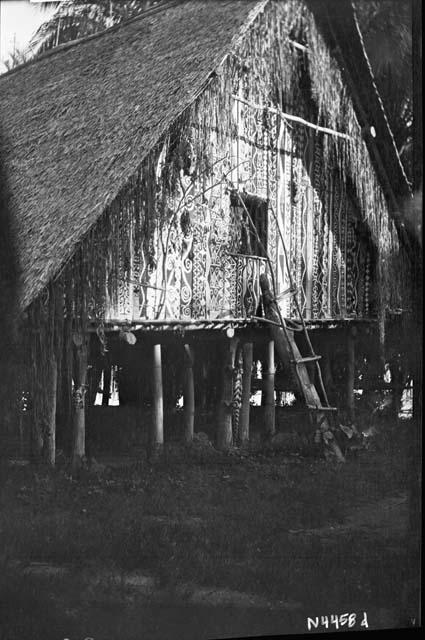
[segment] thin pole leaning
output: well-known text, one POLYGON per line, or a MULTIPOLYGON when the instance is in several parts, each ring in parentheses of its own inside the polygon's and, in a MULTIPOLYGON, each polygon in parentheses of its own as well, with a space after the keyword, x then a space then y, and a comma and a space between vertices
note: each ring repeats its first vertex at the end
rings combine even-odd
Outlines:
MULTIPOLYGON (((228 183, 230 188, 235 192, 243 208, 252 229, 255 234, 257 241, 265 256, 269 267, 273 290, 274 297, 276 298, 277 292, 276 283, 273 266, 266 248, 263 243, 260 237, 250 214, 239 192, 235 188, 231 180, 224 176, 223 176, 228 183)), ((280 310, 279 305, 276 304, 276 308, 278 313, 280 324, 285 334, 286 339, 290 347, 293 359, 295 360, 295 354, 293 351, 286 324, 280 310)), ((302 389, 301 382, 300 385, 302 389)))
MULTIPOLYGON (((285 262, 290 284, 290 291, 295 289, 293 280, 289 265, 289 261, 285 243, 276 214, 272 206, 269 203, 270 210, 274 219, 281 240, 285 258, 285 262)), ((303 330, 310 352, 310 356, 315 356, 315 354, 301 310, 296 296, 294 295, 293 297, 297 312, 302 324, 303 330)), ((329 403, 325 387, 323 381, 321 369, 319 362, 317 360, 315 364, 318 375, 320 387, 324 399, 327 406, 329 406, 329 403)))

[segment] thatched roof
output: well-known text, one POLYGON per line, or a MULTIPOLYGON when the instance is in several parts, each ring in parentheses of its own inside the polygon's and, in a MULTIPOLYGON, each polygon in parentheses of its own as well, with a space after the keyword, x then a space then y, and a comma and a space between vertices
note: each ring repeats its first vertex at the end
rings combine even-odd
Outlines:
POLYGON ((179 114, 201 93, 207 81, 266 4, 267 0, 176 0, 164 4, 112 29, 59 47, 0 77, 0 125, 3 135, 1 154, 7 172, 11 197, 10 205, 21 273, 20 305, 25 309, 72 255, 78 242, 82 239, 179 114))
POLYGON ((172 122, 195 98, 210 75, 229 51, 243 28, 264 3, 253 0, 221 0, 217 2, 193 0, 183 3, 170 2, 160 10, 152 11, 101 34, 64 45, 0 78, 0 122, 3 138, 2 158, 8 174, 19 261, 22 271, 21 307, 26 307, 72 253, 75 245, 94 223, 172 122))

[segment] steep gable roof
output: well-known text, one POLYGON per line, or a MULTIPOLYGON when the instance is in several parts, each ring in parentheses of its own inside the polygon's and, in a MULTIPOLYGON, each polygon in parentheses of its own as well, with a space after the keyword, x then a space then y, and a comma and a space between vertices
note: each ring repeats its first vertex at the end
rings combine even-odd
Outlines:
POLYGON ((11 199, 12 222, 22 274, 21 307, 27 306, 72 253, 75 245, 87 232, 172 122, 198 95, 209 76, 231 49, 241 30, 265 4, 256 0, 191 0, 184 2, 173 2, 97 35, 64 45, 0 78, 0 121, 2 129, 2 161, 6 168, 11 199))
MULTIPOLYGON (((78 242, 82 239, 180 113, 194 101, 206 85, 207 81, 258 14, 268 4, 268 0, 172 0, 106 31, 63 45, 0 77, 0 151, 8 181, 13 228, 21 273, 20 305, 25 308, 72 255, 78 242)), ((366 105, 374 125, 378 122, 380 147, 386 164, 392 169, 401 189, 407 186, 367 61, 355 23, 350 0, 310 0, 310 5, 329 42, 335 41, 335 29, 338 34, 336 43, 349 59, 350 71, 359 93, 360 102, 366 105)))

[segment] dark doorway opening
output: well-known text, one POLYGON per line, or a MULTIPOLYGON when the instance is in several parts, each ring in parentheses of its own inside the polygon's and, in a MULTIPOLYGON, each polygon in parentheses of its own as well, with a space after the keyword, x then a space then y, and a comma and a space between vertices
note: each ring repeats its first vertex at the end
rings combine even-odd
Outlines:
POLYGON ((239 194, 235 193, 231 195, 231 205, 237 209, 240 216, 241 224, 241 232, 239 244, 239 252, 242 254, 251 255, 266 258, 267 239, 268 231, 268 201, 254 195, 243 193, 239 194), (249 214, 255 229, 253 227, 244 208, 241 204, 239 197, 241 198, 249 214))

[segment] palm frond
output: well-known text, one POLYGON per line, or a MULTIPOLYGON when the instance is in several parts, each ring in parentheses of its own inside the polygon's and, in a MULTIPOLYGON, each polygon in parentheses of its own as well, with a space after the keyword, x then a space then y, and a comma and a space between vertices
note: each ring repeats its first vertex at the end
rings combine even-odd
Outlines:
POLYGON ((90 0, 64 0, 57 8, 54 14, 41 26, 33 37, 30 43, 33 49, 40 53, 59 45, 105 29, 117 24, 123 20, 134 16, 159 3, 162 0, 98 0, 94 2, 90 0))

